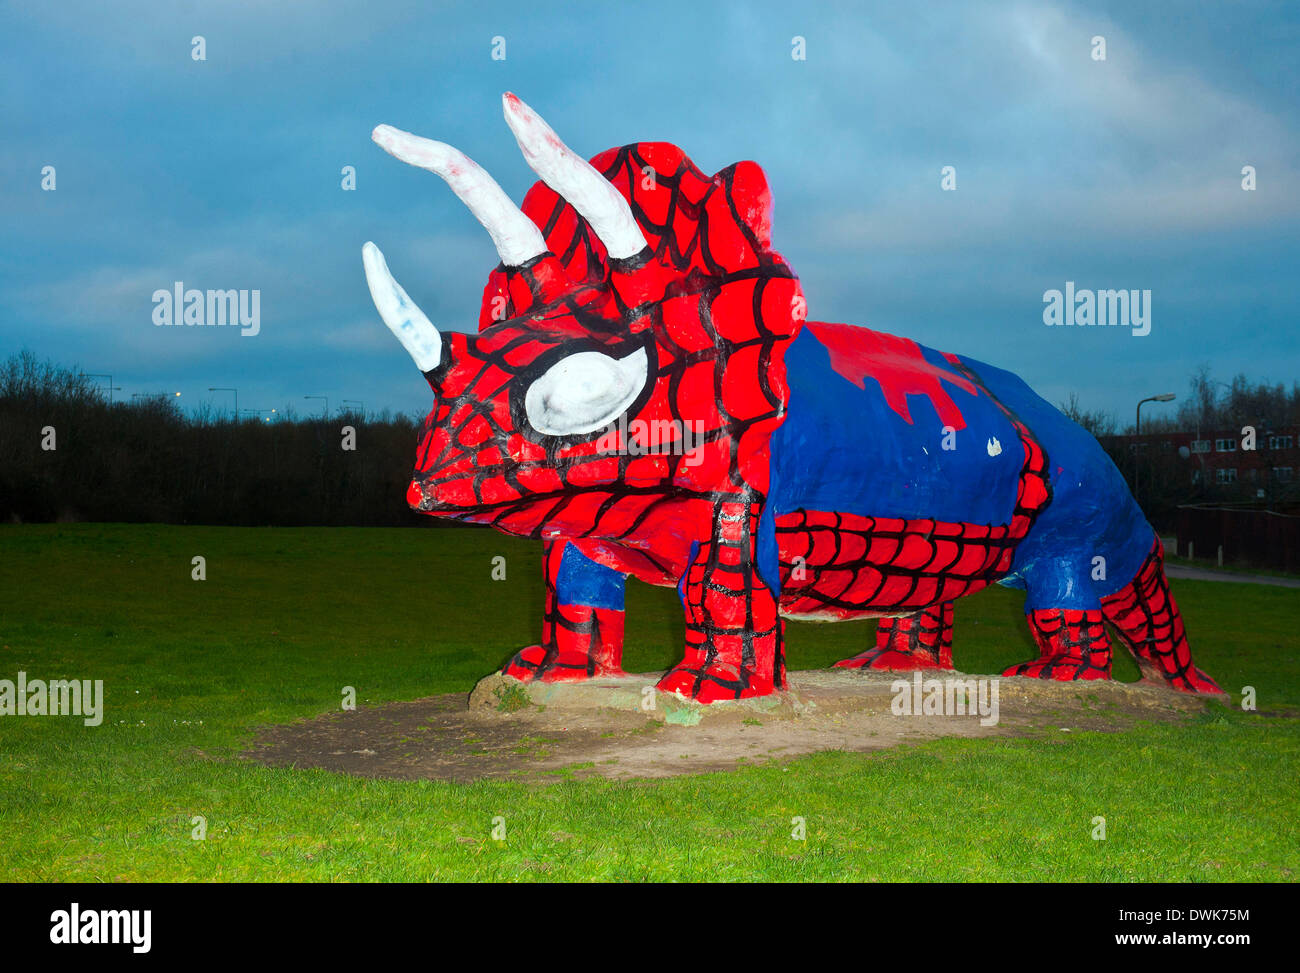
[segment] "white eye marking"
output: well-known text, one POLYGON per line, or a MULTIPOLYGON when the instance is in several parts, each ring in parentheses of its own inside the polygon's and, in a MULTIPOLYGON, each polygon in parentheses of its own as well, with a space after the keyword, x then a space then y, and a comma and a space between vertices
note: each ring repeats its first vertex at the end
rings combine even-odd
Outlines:
POLYGON ((987 452, 990 457, 998 456, 1003 450, 1000 443, 996 437, 990 437, 986 445, 987 452))
POLYGON ((531 384, 525 395, 525 411, 531 425, 540 433, 555 436, 578 435, 593 432, 603 427, 627 409, 638 397, 647 382, 648 364, 645 348, 639 348, 622 359, 616 359, 595 351, 579 352, 561 359, 531 384))

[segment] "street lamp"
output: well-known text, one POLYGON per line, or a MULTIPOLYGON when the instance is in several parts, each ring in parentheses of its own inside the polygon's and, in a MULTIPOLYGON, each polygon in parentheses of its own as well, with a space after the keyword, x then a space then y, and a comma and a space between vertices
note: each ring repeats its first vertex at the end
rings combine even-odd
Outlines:
POLYGON ((1176 397, 1174 393, 1165 393, 1159 395, 1153 396, 1140 400, 1137 405, 1135 428, 1135 434, 1140 436, 1140 415, 1141 405, 1145 403, 1154 401, 1163 402, 1173 401, 1176 397))
MULTIPOLYGON (((1141 406, 1147 402, 1167 402, 1172 401, 1177 397, 1172 393, 1165 393, 1141 399, 1137 405, 1135 423, 1135 438, 1140 435, 1140 420, 1141 406)), ((1141 444, 1135 441, 1134 446, 1135 459, 1134 478, 1134 500, 1138 498, 1140 483, 1140 466, 1141 444)))
POLYGON ((363 419, 365 418, 365 407, 364 402, 357 400, 349 400, 345 399, 341 401, 345 404, 351 404, 360 406, 360 414, 363 419))
POLYGON ((324 410, 324 418, 328 418, 328 414, 329 410, 328 405, 328 396, 306 395, 303 399, 323 399, 325 403, 324 410))
POLYGON ((236 422, 238 422, 239 409, 238 408, 238 391, 236 388, 226 387, 209 387, 207 391, 231 391, 234 395, 234 414, 236 422))
POLYGON ((113 375, 104 373, 89 373, 81 372, 80 374, 85 377, 101 378, 107 378, 108 382, 108 389, 110 393, 110 406, 113 402, 113 391, 121 389, 113 385, 113 375))

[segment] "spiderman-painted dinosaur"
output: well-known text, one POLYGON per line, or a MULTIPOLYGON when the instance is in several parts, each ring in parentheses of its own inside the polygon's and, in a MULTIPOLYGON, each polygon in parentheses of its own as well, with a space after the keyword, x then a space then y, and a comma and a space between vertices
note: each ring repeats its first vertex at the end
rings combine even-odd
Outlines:
POLYGON ((432 386, 436 402, 422 429, 408 503, 420 511, 542 540, 547 597, 541 642, 517 653, 503 671, 522 680, 573 680, 620 673, 625 578, 677 588, 685 611, 686 653, 658 687, 704 702, 768 694, 786 685, 782 617, 821 619, 880 618, 875 647, 840 666, 889 670, 951 668, 952 602, 995 582, 1027 590, 1027 618, 1042 655, 1005 674, 1062 680, 1110 678, 1111 652, 1103 624, 1113 624, 1147 674, 1186 692, 1221 692, 1192 662, 1182 622, 1164 576, 1161 544, 1098 442, 1006 371, 861 327, 807 321, 798 279, 771 246, 771 196, 761 168, 743 161, 708 177, 671 143, 637 143, 583 161, 519 98, 504 96, 505 117, 529 165, 541 176, 518 209, 483 170, 452 147, 380 125, 372 136, 390 155, 440 175, 487 229, 502 259, 485 286, 477 334, 439 333, 391 276, 377 247, 367 242, 362 255, 374 303, 432 386))

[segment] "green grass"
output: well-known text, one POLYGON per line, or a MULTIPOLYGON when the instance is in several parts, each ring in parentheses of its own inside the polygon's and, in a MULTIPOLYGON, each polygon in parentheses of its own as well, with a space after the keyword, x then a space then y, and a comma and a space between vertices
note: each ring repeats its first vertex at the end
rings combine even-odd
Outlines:
MULTIPOLYGON (((272 769, 234 759, 258 726, 338 711, 344 686, 355 686, 361 705, 468 689, 537 635, 541 607, 540 546, 477 530, 243 529, 100 525, 0 527, 0 677, 104 679, 105 723, 89 729, 76 718, 0 718, 0 869, 9 880, 469 880, 842 879, 1177 881, 1294 880, 1299 861, 1296 780, 1299 734, 1300 656, 1294 631, 1300 592, 1273 587, 1174 581, 1199 663, 1233 693, 1254 685, 1264 716, 1217 707, 1194 723, 1016 740, 947 740, 875 754, 827 753, 773 766, 650 782, 581 781, 560 773, 548 785, 373 781, 319 771, 272 769), (507 557, 507 581, 490 581, 493 555, 507 557), (190 560, 204 555, 208 581, 192 582, 190 560), (1106 817, 1107 841, 1091 840, 1093 816, 1106 817), (190 838, 195 814, 207 818, 206 841, 190 838), (795 816, 807 820, 807 841, 790 839, 795 816), (497 816, 505 818, 506 840, 490 837, 497 816)), ((955 661, 965 671, 992 672, 1032 654, 1017 593, 995 588, 958 604, 955 661)), ((677 659, 683 630, 674 592, 630 584, 626 662, 629 671, 663 669, 677 659)), ((871 623, 788 626, 790 668, 821 667, 869 645, 871 623)), ((1117 677, 1137 678, 1125 659, 1117 677)))

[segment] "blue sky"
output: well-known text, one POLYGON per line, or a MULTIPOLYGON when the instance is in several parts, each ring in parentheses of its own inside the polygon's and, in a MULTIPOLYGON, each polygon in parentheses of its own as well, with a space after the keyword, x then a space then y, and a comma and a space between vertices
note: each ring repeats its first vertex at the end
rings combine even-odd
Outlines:
POLYGON ((231 401, 207 386, 238 386, 240 408, 320 409, 312 394, 424 414, 429 390, 370 304, 359 257, 362 241, 376 240, 397 277, 439 328, 472 331, 483 283, 497 258, 487 235, 436 176, 401 165, 368 141, 381 121, 454 144, 482 163, 517 201, 533 181, 501 116, 500 93, 515 90, 583 155, 641 139, 677 142, 708 172, 747 158, 763 165, 775 192, 774 243, 803 279, 811 318, 867 325, 1012 369, 1055 404, 1076 391, 1082 405, 1130 416, 1135 399, 1168 390, 1185 396, 1189 374, 1204 362, 1223 380, 1237 373, 1289 384, 1300 376, 1295 310, 1300 230, 1300 101, 1295 69, 1300 13, 1292 4, 982 3, 923 4, 655 3, 146 3, 6 4, 0 16, 4 138, 0 153, 0 356, 22 349, 113 377, 123 394, 182 390, 184 403, 231 401), (1139 339, 1122 329, 1047 328, 1042 322, 1043 292, 1073 279, 1078 287, 1151 289, 1152 333, 1139 339), (155 328, 151 295, 179 279, 188 287, 260 289, 261 333, 250 339, 229 328, 155 328), (957 191, 940 191, 940 169, 956 167, 957 191), (1241 190, 1241 166, 1256 167, 1258 190, 1241 190), (41 168, 56 166, 57 190, 41 191, 41 168), (342 166, 356 166, 357 190, 340 189, 342 166), (191 60, 192 36, 205 37, 207 61, 191 60), (793 36, 806 37, 806 61, 791 59, 793 36), (1093 36, 1106 37, 1106 61, 1090 57, 1093 36), (491 59, 492 37, 506 37, 506 60, 491 59))

